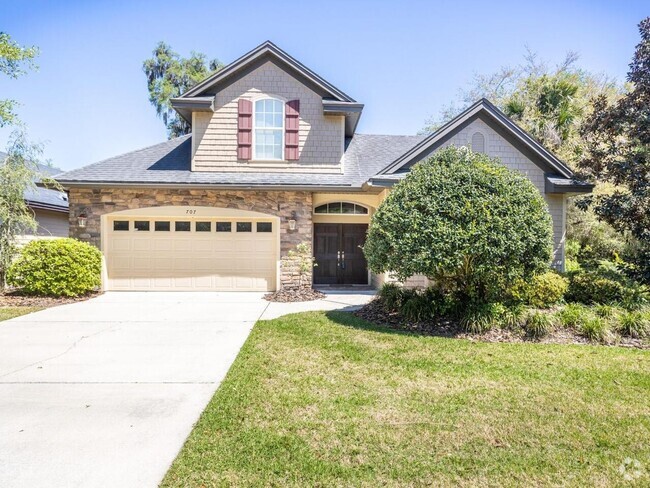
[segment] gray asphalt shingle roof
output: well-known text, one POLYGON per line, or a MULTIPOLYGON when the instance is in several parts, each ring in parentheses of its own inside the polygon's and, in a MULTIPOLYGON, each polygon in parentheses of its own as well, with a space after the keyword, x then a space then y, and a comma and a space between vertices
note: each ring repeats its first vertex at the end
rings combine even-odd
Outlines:
POLYGON ((370 178, 406 151, 422 140, 426 136, 401 136, 356 134, 351 138, 346 140, 343 174, 320 174, 265 172, 214 172, 190 170, 191 146, 191 135, 184 136, 152 146, 107 159, 81 168, 57 175, 56 179, 63 184, 85 183, 178 184, 196 184, 234 186, 335 186, 359 188, 370 178))
MULTIPOLYGON (((58 207, 62 210, 67 209, 69 205, 66 193, 55 190, 49 189, 39 187, 39 188, 27 190, 22 197, 29 203, 38 204, 52 207, 58 207)), ((52 176, 61 173, 61 169, 41 164, 37 164, 39 171, 45 175, 52 176)), ((8 155, 0 150, 0 161, 3 161, 8 155)))

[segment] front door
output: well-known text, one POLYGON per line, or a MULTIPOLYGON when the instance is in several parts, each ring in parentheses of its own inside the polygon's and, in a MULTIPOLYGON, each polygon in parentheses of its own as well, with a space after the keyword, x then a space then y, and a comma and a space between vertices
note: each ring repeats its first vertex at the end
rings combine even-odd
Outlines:
POLYGON ((350 285, 355 284, 368 285, 368 275, 366 261, 361 248, 365 241, 368 224, 322 224, 316 223, 314 227, 314 253, 317 265, 314 269, 314 284, 321 285, 350 285))

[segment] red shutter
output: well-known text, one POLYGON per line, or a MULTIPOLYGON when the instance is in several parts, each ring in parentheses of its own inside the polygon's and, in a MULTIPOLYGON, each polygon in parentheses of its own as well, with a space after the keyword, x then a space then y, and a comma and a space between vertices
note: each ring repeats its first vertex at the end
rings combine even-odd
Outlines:
POLYGON ((248 160, 252 159, 252 128, 253 106, 252 101, 241 98, 238 101, 238 146, 237 155, 239 160, 248 160))
POLYGON ((286 103, 285 110, 285 160, 299 160, 299 122, 300 100, 293 100, 286 103))

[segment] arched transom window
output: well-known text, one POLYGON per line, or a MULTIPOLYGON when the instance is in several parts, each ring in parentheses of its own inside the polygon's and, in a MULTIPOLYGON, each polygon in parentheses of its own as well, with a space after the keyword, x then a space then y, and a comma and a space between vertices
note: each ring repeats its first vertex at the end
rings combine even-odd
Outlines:
POLYGON ((256 100, 254 110, 254 123, 253 127, 254 147, 254 159, 259 160, 283 160, 284 113, 284 102, 280 100, 269 98, 256 100))
POLYGON ((337 214, 360 215, 364 215, 368 214, 368 208, 362 205, 349 202, 332 202, 315 207, 314 213, 319 214, 337 214))

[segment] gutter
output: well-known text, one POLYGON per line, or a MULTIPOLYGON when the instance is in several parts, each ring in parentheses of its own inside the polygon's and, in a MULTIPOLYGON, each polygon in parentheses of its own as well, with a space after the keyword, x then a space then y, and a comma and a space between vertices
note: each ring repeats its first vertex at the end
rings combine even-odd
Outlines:
POLYGON ((182 189, 245 190, 296 191, 324 191, 363 192, 363 188, 350 185, 333 184, 329 185, 282 184, 275 185, 263 184, 228 184, 218 183, 214 184, 206 183, 168 183, 146 182, 109 182, 105 181, 91 182, 71 181, 59 180, 60 184, 67 188, 155 188, 182 189))

